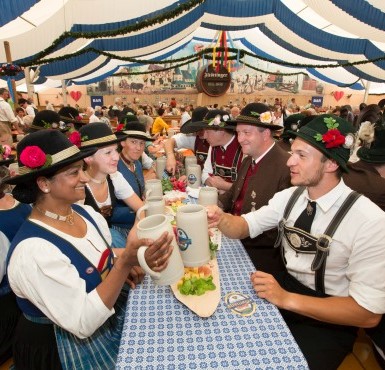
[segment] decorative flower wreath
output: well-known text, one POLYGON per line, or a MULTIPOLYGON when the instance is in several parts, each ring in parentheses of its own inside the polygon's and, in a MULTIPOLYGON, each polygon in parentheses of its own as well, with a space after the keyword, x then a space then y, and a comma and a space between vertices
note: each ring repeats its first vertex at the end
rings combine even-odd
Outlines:
POLYGON ((256 112, 252 111, 250 113, 251 115, 257 117, 255 118, 259 118, 260 122, 263 123, 268 124, 272 124, 273 122, 273 116, 271 112, 269 111, 261 113, 256 112))
POLYGON ((230 116, 228 115, 224 115, 221 117, 220 115, 216 115, 216 117, 210 120, 209 121, 208 125, 210 126, 214 126, 223 127, 225 126, 225 122, 227 122, 230 118, 230 116))
POLYGON ((0 75, 3 76, 15 76, 20 72, 23 70, 22 67, 19 66, 14 64, 6 63, 8 64, 2 64, 0 67, 0 75))
POLYGON ((8 158, 10 155, 12 150, 10 146, 8 145, 0 145, 0 159, 8 159, 8 158))
POLYGON ((314 137, 316 141, 322 141, 327 149, 333 148, 342 147, 349 149, 354 145, 354 135, 350 133, 345 136, 338 130, 339 124, 333 117, 328 117, 323 119, 326 124, 328 130, 325 134, 317 133, 314 137))
POLYGON ((23 165, 32 170, 37 170, 37 169, 49 167, 52 163, 52 159, 51 155, 44 153, 40 147, 36 146, 28 146, 20 153, 20 161, 23 165))
POLYGON ((57 122, 54 122, 50 123, 43 120, 42 121, 45 129, 65 129, 66 127, 66 126, 65 122, 61 121, 57 122))

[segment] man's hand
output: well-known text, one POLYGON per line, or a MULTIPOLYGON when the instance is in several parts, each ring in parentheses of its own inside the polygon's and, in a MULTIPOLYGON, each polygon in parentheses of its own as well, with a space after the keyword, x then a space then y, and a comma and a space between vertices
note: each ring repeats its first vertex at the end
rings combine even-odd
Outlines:
POLYGON ((224 190, 228 190, 231 186, 233 184, 226 181, 222 178, 218 176, 209 176, 205 182, 206 185, 209 186, 217 188, 219 191, 224 190))
POLYGON ((176 165, 176 161, 175 157, 173 153, 167 153, 166 169, 168 173, 172 174, 173 177, 175 175, 176 165))
POLYGON ((283 289, 275 279, 272 275, 261 271, 255 271, 251 276, 251 282, 255 291, 260 298, 266 299, 266 300, 280 308, 284 308, 286 303, 290 296, 290 293, 283 289))
POLYGON ((206 206, 207 212, 208 222, 208 226, 209 228, 213 228, 217 227, 221 219, 221 217, 224 213, 223 210, 216 205, 208 205, 210 206, 206 206))

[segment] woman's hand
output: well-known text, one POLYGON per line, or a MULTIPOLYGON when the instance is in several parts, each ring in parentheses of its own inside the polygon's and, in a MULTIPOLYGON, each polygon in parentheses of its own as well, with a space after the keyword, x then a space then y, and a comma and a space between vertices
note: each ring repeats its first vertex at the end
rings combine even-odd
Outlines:
POLYGON ((138 284, 143 281, 145 274, 143 270, 140 266, 133 266, 130 271, 127 277, 126 282, 129 285, 131 289, 135 289, 138 284))

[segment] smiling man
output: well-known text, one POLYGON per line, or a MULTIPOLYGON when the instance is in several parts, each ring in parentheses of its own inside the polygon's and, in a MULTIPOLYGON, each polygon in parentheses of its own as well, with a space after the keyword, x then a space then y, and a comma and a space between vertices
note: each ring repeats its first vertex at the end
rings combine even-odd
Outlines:
MULTIPOLYGON (((281 129, 281 126, 273 124, 273 116, 266 104, 252 103, 244 107, 236 119, 237 124, 236 129, 238 141, 241 146, 243 155, 247 157, 243 160, 236 180, 230 189, 219 197, 219 204, 226 211, 235 215, 239 215, 254 211, 267 204, 275 193, 291 186, 290 181, 290 173, 286 163, 290 155, 277 145, 273 137, 273 131, 281 129)), ((279 250, 273 247, 277 236, 277 227, 264 232, 255 238, 247 237, 241 241, 257 269, 272 273, 284 269, 279 250)))
POLYGON ((359 196, 343 183, 341 176, 347 169, 346 165, 354 142, 353 125, 338 117, 329 115, 320 115, 292 135, 297 136, 292 145, 292 154, 287 163, 294 186, 277 193, 265 207, 240 217, 225 213, 216 206, 208 207, 209 227, 217 226, 227 237, 236 238, 255 237, 263 232, 279 225, 280 237, 277 241, 286 265, 287 272, 271 275, 261 270, 251 274, 251 281, 257 295, 276 305, 279 309, 306 358, 311 369, 336 369, 353 347, 358 327, 368 328, 377 326, 385 310, 385 251, 384 247, 385 229, 385 213, 365 196, 359 196))

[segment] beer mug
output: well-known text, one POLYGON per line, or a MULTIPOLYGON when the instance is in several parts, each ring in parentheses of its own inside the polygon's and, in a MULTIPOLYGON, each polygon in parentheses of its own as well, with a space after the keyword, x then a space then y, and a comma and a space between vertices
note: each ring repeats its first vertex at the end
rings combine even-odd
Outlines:
MULTIPOLYGON (((139 263, 145 272, 150 275, 153 281, 156 285, 171 285, 179 281, 184 274, 184 267, 180 252, 176 242, 175 237, 173 237, 172 245, 173 249, 172 253, 169 259, 167 267, 162 272, 156 272, 150 269, 145 259, 145 252, 148 247, 144 246, 139 247, 137 254, 139 263)), ((137 227, 137 235, 139 239, 146 238, 150 238, 154 240, 160 237, 164 231, 166 231, 174 236, 171 224, 165 215, 153 215, 145 218, 138 222, 137 227)))
POLYGON ((211 205, 216 205, 218 201, 218 189, 214 187, 210 187, 206 186, 208 187, 203 187, 199 190, 198 203, 199 204, 204 206, 211 205))
POLYGON ((146 198, 150 196, 163 196, 163 193, 161 180, 157 179, 150 179, 145 182, 145 192, 146 198))
POLYGON ((178 208, 176 214, 177 236, 177 241, 183 261, 184 265, 188 267, 195 267, 203 265, 210 261, 209 236, 207 215, 205 207, 195 204, 189 204, 178 208))
POLYGON ((199 188, 201 185, 201 170, 202 172, 200 165, 196 164, 189 164, 187 168, 186 167, 187 182, 188 186, 192 188, 199 188))
POLYGON ((145 210, 146 217, 157 214, 164 214, 165 212, 165 202, 163 198, 164 197, 154 196, 146 198, 145 203, 144 205, 137 210, 137 218, 140 219, 141 212, 145 210))
POLYGON ((158 157, 156 160, 156 175, 158 179, 162 179, 163 178, 163 174, 166 167, 167 158, 163 156, 162 157, 158 157))

